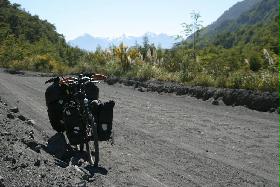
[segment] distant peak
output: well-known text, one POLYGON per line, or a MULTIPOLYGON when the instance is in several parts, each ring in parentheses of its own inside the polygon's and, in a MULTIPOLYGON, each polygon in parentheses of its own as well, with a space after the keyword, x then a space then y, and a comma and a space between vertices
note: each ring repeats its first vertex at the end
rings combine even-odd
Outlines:
POLYGON ((159 46, 159 44, 164 48, 171 48, 174 42, 174 38, 169 36, 165 33, 157 34, 150 32, 148 32, 143 35, 139 36, 132 36, 126 33, 119 36, 113 37, 97 36, 93 36, 87 33, 86 33, 79 37, 75 39, 70 41, 71 45, 75 46, 79 46, 80 48, 85 49, 90 51, 94 51, 95 50, 97 46, 101 46, 103 49, 107 48, 111 45, 113 45, 117 46, 122 42, 126 45, 130 47, 130 46, 134 46, 136 42, 140 44, 143 42, 143 38, 145 35, 149 38, 149 42, 159 46))
POLYGON ((156 36, 158 34, 156 34, 152 32, 147 32, 143 35, 146 35, 152 37, 156 36))
POLYGON ((86 37, 92 37, 90 34, 86 33, 85 33, 81 36, 86 37))

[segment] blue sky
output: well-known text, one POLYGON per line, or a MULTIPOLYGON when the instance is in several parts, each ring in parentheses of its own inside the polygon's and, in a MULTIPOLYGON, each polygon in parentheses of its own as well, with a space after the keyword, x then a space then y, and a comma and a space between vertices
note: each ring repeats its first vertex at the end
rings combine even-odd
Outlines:
POLYGON ((124 34, 134 36, 140 36, 147 32, 164 33, 171 35, 175 35, 180 34, 182 22, 191 23, 190 14, 193 10, 199 12, 204 26, 208 25, 217 19, 222 13, 233 5, 242 0, 78 0, 10 0, 11 3, 16 3, 21 4, 24 9, 34 15, 38 15, 41 19, 45 19, 56 26, 58 32, 64 35, 67 40, 73 39, 86 33, 88 33, 94 36, 111 37, 116 37, 124 34))

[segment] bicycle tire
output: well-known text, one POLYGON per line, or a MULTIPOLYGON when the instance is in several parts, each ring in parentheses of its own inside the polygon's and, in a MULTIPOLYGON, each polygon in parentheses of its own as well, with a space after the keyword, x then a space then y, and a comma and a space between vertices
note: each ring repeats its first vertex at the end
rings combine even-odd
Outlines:
POLYGON ((98 140, 97 127, 97 123, 93 120, 92 119, 93 126, 92 124, 93 131, 93 135, 94 147, 95 151, 94 149, 95 153, 94 151, 95 155, 94 153, 95 160, 94 161, 94 166, 97 167, 99 162, 99 145, 98 140))

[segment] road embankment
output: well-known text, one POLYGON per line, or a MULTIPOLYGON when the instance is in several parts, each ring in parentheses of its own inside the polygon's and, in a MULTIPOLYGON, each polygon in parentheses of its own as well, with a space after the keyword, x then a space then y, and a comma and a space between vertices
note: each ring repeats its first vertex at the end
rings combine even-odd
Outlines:
POLYGON ((194 97, 198 99, 206 100, 213 99, 212 104, 217 105, 222 101, 225 105, 236 106, 244 106, 251 109, 264 112, 279 112, 279 92, 264 92, 252 90, 239 89, 221 88, 208 87, 198 86, 186 86, 178 83, 172 82, 167 82, 155 80, 128 79, 125 78, 109 77, 106 82, 110 85, 117 83, 123 84, 127 86, 132 86, 139 91, 144 92, 172 93, 174 93, 177 95, 188 95, 194 97))

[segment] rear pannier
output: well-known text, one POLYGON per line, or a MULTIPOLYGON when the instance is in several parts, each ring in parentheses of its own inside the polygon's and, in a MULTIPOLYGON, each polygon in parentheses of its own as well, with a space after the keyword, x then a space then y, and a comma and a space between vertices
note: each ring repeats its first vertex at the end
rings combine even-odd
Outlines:
POLYGON ((65 129, 62 119, 62 114, 64 102, 64 91, 61 86, 57 83, 53 83, 53 84, 49 86, 46 90, 45 95, 46 102, 48 115, 52 128, 58 132, 62 132, 66 130, 65 129))

